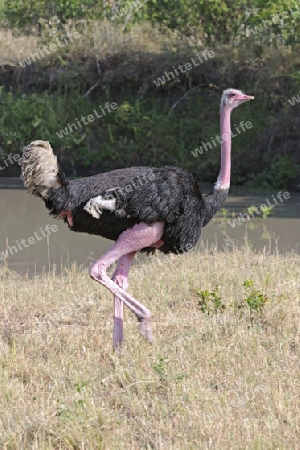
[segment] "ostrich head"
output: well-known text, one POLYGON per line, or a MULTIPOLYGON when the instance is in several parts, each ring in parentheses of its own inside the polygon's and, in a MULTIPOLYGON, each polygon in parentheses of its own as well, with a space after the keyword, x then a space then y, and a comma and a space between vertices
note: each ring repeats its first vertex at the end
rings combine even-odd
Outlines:
POLYGON ((224 107, 232 109, 238 106, 248 100, 255 99, 253 98, 255 97, 244 94, 242 91, 234 89, 228 89, 224 91, 221 100, 221 109, 224 107))

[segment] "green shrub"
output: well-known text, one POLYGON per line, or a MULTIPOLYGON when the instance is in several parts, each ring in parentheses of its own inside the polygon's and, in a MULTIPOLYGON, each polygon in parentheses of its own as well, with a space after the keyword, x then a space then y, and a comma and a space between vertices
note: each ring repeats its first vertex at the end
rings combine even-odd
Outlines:
POLYGON ((5 7, 5 15, 7 19, 12 27, 31 31, 34 25, 40 29, 46 24, 53 24, 53 26, 59 27, 70 19, 96 19, 102 17, 104 11, 102 2, 96 2, 93 0, 54 0, 50 2, 46 0, 29 0, 25 1, 17 0, 6 0, 5 7))
POLYGON ((80 21, 84 22, 107 19, 120 23, 135 22, 148 17, 144 6, 145 0, 123 0, 118 8, 111 1, 77 0, 52 0, 51 2, 44 0, 30 0, 26 1, 16 0, 6 0, 4 10, 5 16, 11 27, 24 31, 31 32, 34 26, 40 33, 46 30, 54 32, 56 35, 61 30, 64 24, 70 23, 70 21, 76 22, 80 21))
POLYGON ((199 33, 210 43, 216 41, 229 43, 246 36, 256 38, 260 41, 265 37, 268 42, 290 44, 296 42, 299 26, 300 14, 297 13, 299 5, 297 0, 282 0, 279 5, 277 0, 254 0, 250 2, 236 3, 231 0, 210 0, 209 5, 206 0, 178 0, 171 2, 164 0, 123 0, 117 5, 109 0, 96 2, 92 0, 53 0, 49 2, 42 0, 6 0, 4 11, 6 18, 12 27, 30 31, 34 25, 40 30, 46 25, 55 28, 59 28, 70 20, 101 20, 106 19, 128 24, 136 23, 141 20, 149 20, 153 22, 188 35, 199 33))
POLYGON ((198 301, 198 304, 201 311, 202 312, 208 315, 222 311, 227 307, 222 303, 221 298, 219 293, 220 289, 220 285, 216 285, 212 291, 204 290, 201 291, 197 290, 196 291, 197 296, 200 297, 198 301))
POLYGON ((240 301, 234 304, 237 309, 241 309, 248 308, 250 311, 250 313, 261 313, 264 307, 269 300, 269 297, 260 290, 254 287, 254 281, 250 279, 243 281, 244 291, 244 298, 240 301))

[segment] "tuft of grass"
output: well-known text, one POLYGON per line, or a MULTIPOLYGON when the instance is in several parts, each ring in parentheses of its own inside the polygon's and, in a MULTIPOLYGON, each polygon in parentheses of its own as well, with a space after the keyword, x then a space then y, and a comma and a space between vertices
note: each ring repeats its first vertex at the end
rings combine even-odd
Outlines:
POLYGON ((46 275, 30 279, 15 279, 12 272, 4 271, 0 283, 1 350, 0 391, 0 447, 4 449, 138 449, 213 449, 296 448, 300 440, 299 361, 300 256, 292 253, 284 255, 255 252, 246 246, 222 253, 211 248, 165 259, 155 255, 144 263, 134 265, 131 271, 129 291, 152 311, 154 342, 151 347, 138 333, 138 324, 132 314, 125 310, 125 342, 119 353, 112 353, 113 299, 109 292, 89 278, 87 271, 71 267, 60 276, 46 275), (199 296, 213 306, 218 298, 224 307, 221 314, 203 314, 199 305, 199 296), (253 327, 253 315, 258 314, 263 303, 263 318, 253 327), (244 310, 233 307, 232 298, 245 303, 244 310), (253 310, 252 316, 243 312, 253 310), (261 295, 273 300, 264 301, 261 295))

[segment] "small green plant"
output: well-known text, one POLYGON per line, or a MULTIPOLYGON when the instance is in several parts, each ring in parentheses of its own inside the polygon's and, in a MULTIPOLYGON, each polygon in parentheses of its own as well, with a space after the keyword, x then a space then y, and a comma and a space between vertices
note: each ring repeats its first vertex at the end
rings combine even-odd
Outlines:
POLYGON ((257 207, 253 205, 250 206, 244 209, 244 213, 245 212, 252 217, 253 217, 254 214, 257 214, 257 207))
POLYGON ((186 378, 188 376, 184 373, 178 373, 177 375, 176 373, 175 379, 176 381, 180 381, 186 378))
POLYGON ((165 366, 166 360, 168 358, 164 357, 160 357, 159 360, 159 362, 154 364, 153 365, 154 370, 161 376, 159 377, 164 377, 166 374, 166 364, 165 366))
POLYGON ((240 309, 244 308, 246 306, 248 307, 251 313, 256 312, 260 313, 269 299, 267 295, 260 290, 254 287, 254 281, 250 279, 243 281, 243 285, 245 289, 245 296, 242 302, 237 304, 237 308, 240 309))
POLYGON ((227 219, 227 216, 229 212, 229 210, 225 208, 222 208, 220 211, 221 214, 223 219, 227 219))
POLYGON ((267 295, 263 294, 259 289, 255 289, 253 280, 245 280, 243 284, 245 288, 245 292, 246 296, 245 301, 249 307, 250 311, 254 311, 261 312, 261 311, 265 305, 268 299, 267 295))
POLYGON ((261 207, 262 215, 263 219, 265 220, 269 215, 273 213, 273 207, 268 206, 264 205, 265 206, 261 207))
POLYGON ((252 218, 256 215, 257 216, 262 213, 262 218, 265 219, 271 214, 273 213, 273 206, 271 206, 263 205, 258 208, 254 205, 251 205, 243 210, 244 212, 250 216, 250 218, 252 218))
POLYGON ((201 298, 198 300, 198 304, 200 308, 201 312, 206 313, 204 314, 210 315, 219 311, 222 311, 227 307, 222 303, 221 298, 219 294, 220 286, 221 285, 216 285, 212 292, 205 290, 201 291, 197 290, 196 291, 197 296, 201 298))
POLYGON ((74 386, 76 389, 78 393, 81 393, 84 388, 86 387, 87 383, 85 382, 77 382, 79 383, 75 383, 74 386))

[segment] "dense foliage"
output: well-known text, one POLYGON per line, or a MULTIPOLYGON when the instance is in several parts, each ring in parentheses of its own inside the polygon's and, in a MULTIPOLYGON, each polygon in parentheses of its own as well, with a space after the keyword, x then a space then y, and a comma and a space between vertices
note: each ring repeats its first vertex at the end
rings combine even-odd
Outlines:
POLYGON ((300 6, 298 0, 250 0, 239 1, 227 0, 179 0, 170 2, 166 0, 127 0, 117 1, 105 0, 97 2, 93 0, 54 0, 50 2, 45 0, 6 0, 4 11, 10 26, 25 30, 32 30, 35 25, 40 31, 45 24, 49 24, 56 29, 70 20, 101 20, 106 19, 129 25, 142 20, 148 20, 189 35, 199 32, 204 36, 207 41, 229 42, 250 34, 264 34, 270 42, 276 40, 283 41, 288 44, 296 41, 300 23, 300 6))

